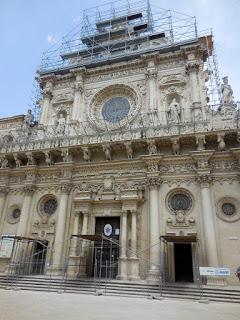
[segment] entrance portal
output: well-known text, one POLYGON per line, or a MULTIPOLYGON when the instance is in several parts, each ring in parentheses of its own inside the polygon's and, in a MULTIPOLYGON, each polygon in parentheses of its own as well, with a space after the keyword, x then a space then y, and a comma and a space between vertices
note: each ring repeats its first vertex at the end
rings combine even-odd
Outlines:
POLYGON ((174 243, 174 249, 175 269, 175 281, 178 282, 193 282, 193 272, 192 253, 192 249, 191 244, 187 243, 174 243))
POLYGON ((37 241, 35 244, 34 252, 32 262, 32 274, 44 274, 44 271, 46 258, 48 243, 48 241, 37 241))
POLYGON ((102 278, 116 278, 118 271, 119 246, 118 244, 119 240, 120 226, 120 217, 97 217, 96 220, 95 234, 103 234, 107 238, 114 240, 112 241, 104 240, 101 242, 95 242, 94 247, 94 261, 93 272, 97 277, 102 278))

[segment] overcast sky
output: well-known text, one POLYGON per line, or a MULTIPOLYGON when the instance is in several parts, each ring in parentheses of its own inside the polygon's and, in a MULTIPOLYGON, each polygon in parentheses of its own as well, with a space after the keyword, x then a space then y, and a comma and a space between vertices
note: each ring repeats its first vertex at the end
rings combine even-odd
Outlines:
MULTIPOLYGON (((0 0, 0 76, 0 118, 19 114, 23 114, 27 112, 28 106, 31 102, 30 97, 36 70, 41 60, 42 52, 46 50, 51 44, 69 31, 79 22, 79 18, 83 9, 106 3, 106 1, 100 0, 88 0, 88 1, 76 0, 0 0)), ((151 3, 160 7, 174 10, 198 17, 197 18, 198 30, 208 29, 212 28, 215 38, 220 75, 221 76, 229 75, 229 82, 233 88, 235 100, 240 100, 240 17, 240 0, 152 0, 151 3)))

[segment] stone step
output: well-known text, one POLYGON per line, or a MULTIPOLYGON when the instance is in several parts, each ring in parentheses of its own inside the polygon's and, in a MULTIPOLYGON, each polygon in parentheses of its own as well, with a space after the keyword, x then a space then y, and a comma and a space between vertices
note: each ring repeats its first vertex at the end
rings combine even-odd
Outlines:
POLYGON ((77 280, 63 279, 58 277, 54 278, 30 276, 8 276, 0 275, 0 288, 22 290, 42 291, 49 292, 62 292, 88 294, 94 294, 99 293, 108 295, 132 297, 151 297, 159 300, 161 297, 187 299, 193 299, 197 300, 202 299, 213 301, 229 302, 240 303, 240 289, 215 288, 203 287, 202 291, 192 285, 173 285, 163 286, 160 295, 160 288, 158 284, 153 284, 138 282, 133 282, 113 280, 107 282, 103 281, 94 282, 92 279, 83 279, 77 280))

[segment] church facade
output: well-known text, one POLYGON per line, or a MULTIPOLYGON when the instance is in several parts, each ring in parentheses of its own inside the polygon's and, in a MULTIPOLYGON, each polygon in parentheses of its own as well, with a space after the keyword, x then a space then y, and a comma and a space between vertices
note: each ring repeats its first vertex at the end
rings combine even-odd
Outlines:
MULTIPOLYGON (((225 267, 230 269, 230 277, 207 277, 208 283, 237 285, 238 281, 234 273, 240 262, 239 232, 240 228, 240 187, 239 183, 240 149, 239 111, 234 101, 231 87, 226 76, 221 87, 222 100, 218 108, 212 109, 208 103, 206 60, 211 53, 206 46, 212 46, 212 36, 198 37, 169 45, 167 35, 151 31, 143 35, 145 22, 139 23, 142 11, 133 14, 97 21, 95 33, 81 38, 85 49, 62 54, 65 66, 39 70, 38 82, 41 88, 40 115, 37 123, 32 120, 31 109, 27 115, 0 119, 0 234, 16 236, 15 242, 36 241, 33 248, 24 250, 27 257, 34 257, 41 250, 41 273, 46 274, 50 272, 61 274, 63 264, 68 261, 68 274, 72 277, 92 277, 95 272, 103 272, 98 265, 100 257, 105 270, 110 266, 112 278, 134 280, 144 279, 157 281, 161 277, 170 282, 197 282, 199 267, 225 267), (127 29, 131 35, 129 44, 121 31, 127 29), (101 245, 98 235, 103 235, 105 245, 101 245), (100 47, 107 47, 107 51, 100 52, 100 47), (131 51, 126 53, 126 42, 131 51), (97 247, 102 249, 99 257, 97 247)), ((0 256, 1 273, 6 271, 13 256, 6 257, 0 256)))

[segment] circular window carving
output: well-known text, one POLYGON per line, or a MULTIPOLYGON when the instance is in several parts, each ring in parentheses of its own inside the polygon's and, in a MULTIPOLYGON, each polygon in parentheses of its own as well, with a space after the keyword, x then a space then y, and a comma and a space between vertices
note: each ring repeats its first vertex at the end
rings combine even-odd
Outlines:
POLYGON ((90 103, 88 111, 88 117, 90 122, 99 129, 103 130, 116 129, 127 124, 130 121, 137 115, 139 110, 141 106, 139 102, 139 98, 135 90, 130 87, 126 85, 121 84, 117 84, 106 87, 95 94, 90 103))
POLYGON ((50 215, 54 214, 57 208, 58 204, 56 199, 53 195, 52 197, 48 197, 43 199, 40 203, 40 211, 42 214, 46 214, 50 215))
POLYGON ((16 205, 11 206, 8 210, 7 219, 7 221, 8 223, 13 224, 19 222, 21 213, 21 209, 16 205))
POLYGON ((229 197, 225 197, 221 199, 220 199, 217 205, 217 216, 221 219, 227 222, 234 222, 240 219, 240 209, 239 203, 235 198, 229 197))
POLYGON ((192 209, 193 202, 192 197, 189 192, 186 191, 182 189, 178 190, 170 192, 170 193, 167 198, 167 205, 170 211, 172 212, 183 211, 187 213, 192 209))
POLYGON ((113 123, 118 122, 124 119, 128 114, 130 110, 130 105, 128 100, 127 98, 118 96, 120 97, 115 97, 111 98, 104 103, 102 109, 102 113, 103 119, 109 122, 113 123))
POLYGON ((21 210, 19 208, 16 208, 12 211, 12 215, 13 219, 18 219, 19 218, 21 214, 21 210))

